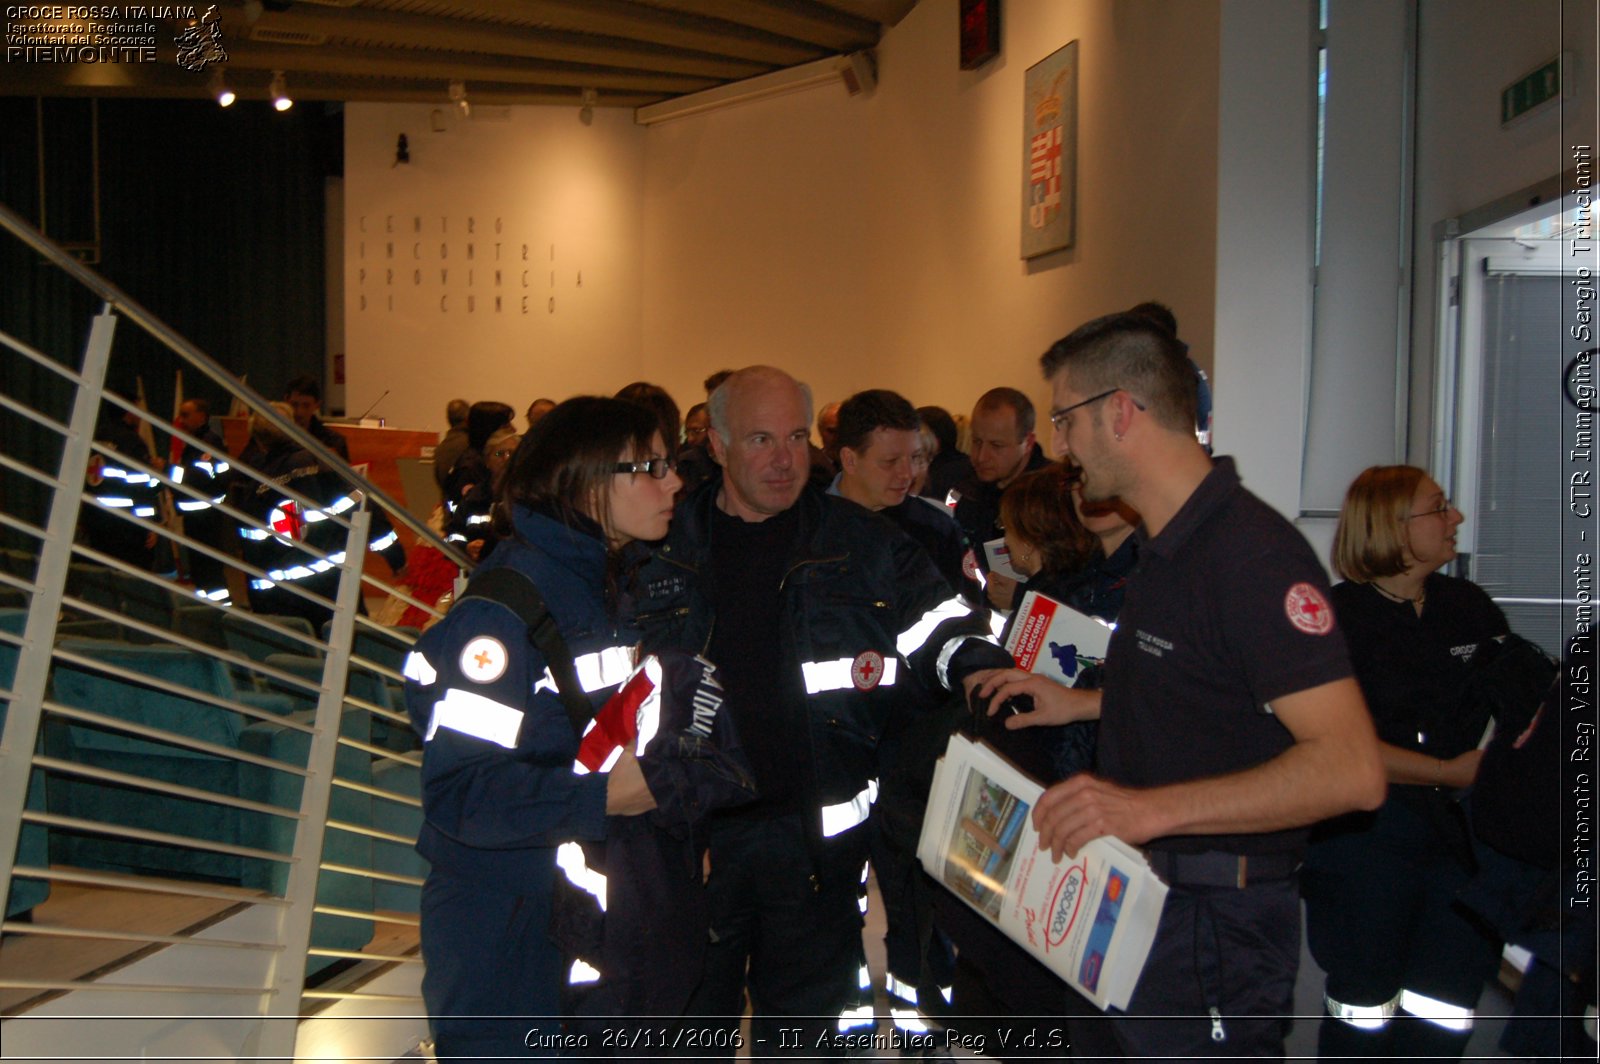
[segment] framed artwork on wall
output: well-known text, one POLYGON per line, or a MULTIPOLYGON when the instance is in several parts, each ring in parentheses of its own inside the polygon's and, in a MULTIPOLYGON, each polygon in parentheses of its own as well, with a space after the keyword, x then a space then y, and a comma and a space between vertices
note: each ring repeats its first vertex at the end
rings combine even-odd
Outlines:
POLYGON ((1074 40, 1026 70, 1022 175, 1021 258, 1028 259, 1073 246, 1075 238, 1075 186, 1078 42, 1074 40))

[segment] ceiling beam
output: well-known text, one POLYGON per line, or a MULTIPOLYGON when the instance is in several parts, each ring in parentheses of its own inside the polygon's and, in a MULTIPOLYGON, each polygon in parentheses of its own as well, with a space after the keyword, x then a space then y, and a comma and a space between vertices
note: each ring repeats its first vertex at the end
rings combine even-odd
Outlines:
MULTIPOLYGON (((352 9, 316 8, 302 5, 283 12, 265 11, 255 25, 263 28, 315 34, 352 43, 513 55, 559 61, 646 69, 722 78, 737 78, 765 72, 774 67, 818 58, 814 49, 787 48, 780 57, 769 57, 770 49, 745 49, 738 55, 683 51, 644 42, 534 29, 501 24, 469 22, 410 14, 352 9)), ((248 36, 249 26, 241 10, 224 9, 224 25, 239 37, 248 36)))
POLYGON ((230 46, 226 70, 281 70, 396 79, 479 82, 620 89, 662 95, 696 92, 720 83, 718 79, 649 72, 635 72, 603 67, 583 67, 504 57, 409 50, 393 51, 332 47, 303 47, 245 42, 230 46))
POLYGON ((655 5, 624 0, 451 0, 450 14, 477 15, 485 21, 650 42, 664 46, 744 58, 773 65, 790 65, 818 57, 818 45, 807 37, 784 39, 786 35, 771 33, 740 14, 744 2, 731 4, 734 13, 708 18, 658 10, 655 5))
POLYGON ((773 34, 809 42, 830 52, 847 52, 873 47, 879 41, 880 29, 877 23, 862 19, 804 0, 647 0, 650 4, 682 14, 741 24, 773 34))

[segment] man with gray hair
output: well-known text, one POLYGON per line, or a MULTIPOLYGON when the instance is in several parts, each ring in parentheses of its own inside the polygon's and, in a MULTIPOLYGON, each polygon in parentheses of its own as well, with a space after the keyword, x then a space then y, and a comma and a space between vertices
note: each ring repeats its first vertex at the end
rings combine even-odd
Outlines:
POLYGON ((975 672, 1009 663, 980 618, 950 589, 920 546, 863 508, 808 486, 810 389, 779 369, 756 365, 733 374, 710 397, 711 450, 725 471, 681 503, 670 532, 640 573, 638 611, 646 651, 673 649, 704 654, 719 666, 729 714, 749 760, 759 795, 756 802, 712 819, 709 829, 710 876, 707 886, 712 934, 690 1015, 712 1018, 736 1033, 747 988, 754 1013, 751 1054, 843 1055, 850 1029, 872 1025, 857 899, 867 855, 867 821, 877 790, 876 747, 890 712, 919 684, 930 691, 963 686, 975 672))
POLYGON ((433 466, 433 475, 442 493, 454 465, 468 445, 467 422, 470 406, 466 399, 458 398, 449 401, 447 408, 448 429, 434 449, 433 466))

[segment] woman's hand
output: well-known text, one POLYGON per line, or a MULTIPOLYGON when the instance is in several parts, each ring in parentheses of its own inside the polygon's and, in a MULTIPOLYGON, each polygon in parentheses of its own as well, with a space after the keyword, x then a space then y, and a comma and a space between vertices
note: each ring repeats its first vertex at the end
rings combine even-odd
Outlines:
POLYGON ((606 814, 626 816, 640 814, 656 808, 656 802, 646 783, 636 757, 631 751, 625 749, 607 776, 606 814))
POLYGON ((1018 583, 1014 580, 998 573, 989 573, 986 577, 985 590, 986 596, 991 606, 998 610, 1007 611, 1012 609, 1018 583))
POLYGON ((1082 720, 1097 720, 1100 714, 1100 692, 1073 690, 1045 676, 1018 669, 1001 669, 977 674, 976 692, 979 698, 988 700, 988 713, 992 716, 1012 697, 1024 694, 1033 699, 1033 711, 1013 714, 1005 718, 1004 726, 1011 730, 1036 726, 1064 724, 1082 720))

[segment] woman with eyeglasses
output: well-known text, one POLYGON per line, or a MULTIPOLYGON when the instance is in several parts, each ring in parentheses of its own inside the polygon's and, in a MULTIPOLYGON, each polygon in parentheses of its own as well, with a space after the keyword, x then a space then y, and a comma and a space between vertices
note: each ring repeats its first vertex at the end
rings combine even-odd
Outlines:
POLYGON ((1452 905, 1472 866, 1466 826, 1453 795, 1473 782, 1481 759, 1480 736, 1462 722, 1474 661, 1488 644, 1509 631, 1505 617, 1482 588, 1439 571, 1456 557, 1456 533, 1463 519, 1431 476, 1409 465, 1365 469, 1349 488, 1338 524, 1332 563, 1344 581, 1331 589, 1334 609, 1379 736, 1390 786, 1387 802, 1374 813, 1353 814, 1321 825, 1314 834, 1302 882, 1311 953, 1327 974, 1326 1009, 1318 1041, 1322 1056, 1460 1056, 1471 1034, 1472 1014, 1485 980, 1496 971, 1501 947, 1452 905))
POLYGON ((561 1031, 562 990, 578 970, 549 938, 561 844, 606 838, 608 817, 643 814, 657 805, 637 760, 626 747, 608 771, 576 772, 577 737, 555 677, 562 669, 532 644, 525 615, 494 599, 475 596, 473 586, 504 567, 524 575, 538 590, 574 664, 582 696, 598 710, 632 672, 638 633, 620 606, 622 548, 666 535, 678 484, 654 414, 621 400, 583 396, 563 402, 542 419, 512 455, 496 511, 502 540, 447 616, 422 636, 405 666, 412 723, 423 737, 422 794, 424 821, 417 848, 432 864, 422 894, 423 991, 440 1060, 522 1056, 561 1031))

